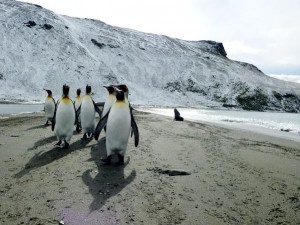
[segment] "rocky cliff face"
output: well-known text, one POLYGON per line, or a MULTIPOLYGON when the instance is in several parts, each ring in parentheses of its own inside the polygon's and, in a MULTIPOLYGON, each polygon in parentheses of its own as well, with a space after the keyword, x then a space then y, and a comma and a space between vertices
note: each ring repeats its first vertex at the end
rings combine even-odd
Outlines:
POLYGON ((295 112, 299 112, 299 106, 300 84, 277 80, 267 76, 253 65, 228 59, 227 54, 222 44, 212 41, 188 41, 111 26, 97 20, 73 18, 56 14, 39 6, 10 0, 0 0, 0 99, 17 99, 42 101, 46 94, 42 88, 51 89, 57 99, 61 94, 62 85, 67 82, 70 86, 74 97, 77 88, 84 88, 86 84, 92 85, 94 97, 98 102, 104 100, 107 91, 101 85, 125 83, 130 87, 130 99, 133 104, 161 106, 176 106, 199 107, 203 106, 222 107, 235 107, 250 110, 273 110, 295 112))

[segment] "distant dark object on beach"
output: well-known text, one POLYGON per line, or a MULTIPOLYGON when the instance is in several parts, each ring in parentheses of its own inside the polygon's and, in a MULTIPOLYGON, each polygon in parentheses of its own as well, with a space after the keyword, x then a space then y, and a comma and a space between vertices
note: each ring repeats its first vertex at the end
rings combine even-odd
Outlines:
POLYGON ((175 116, 174 120, 177 121, 184 121, 184 118, 180 116, 180 115, 179 111, 175 108, 174 107, 174 112, 175 116))
POLYGON ((290 129, 280 129, 281 131, 288 132, 293 131, 290 129))

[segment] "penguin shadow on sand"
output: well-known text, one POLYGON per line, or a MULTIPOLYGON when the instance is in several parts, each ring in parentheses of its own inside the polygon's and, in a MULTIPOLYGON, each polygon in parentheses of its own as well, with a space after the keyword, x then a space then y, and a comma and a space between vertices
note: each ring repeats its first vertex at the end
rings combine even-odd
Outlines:
POLYGON ((43 124, 44 125, 39 125, 31 127, 26 130, 27 131, 38 129, 43 129, 41 128, 47 129, 45 128, 51 127, 51 124, 47 125, 43 124))
POLYGON ((38 148, 39 147, 40 147, 49 143, 51 143, 57 140, 56 136, 50 136, 52 137, 47 137, 42 139, 35 142, 33 147, 29 148, 28 151, 34 150, 38 148))
MULTIPOLYGON (((44 138, 35 142, 33 147, 29 148, 28 151, 34 150, 37 149, 37 148, 42 146, 53 142, 57 140, 57 137, 56 136, 52 136, 50 137, 44 138)), ((81 134, 76 131, 74 131, 73 134, 73 136, 77 135, 81 134)), ((84 147, 87 143, 84 142, 90 142, 90 140, 86 139, 88 140, 81 140, 85 143, 84 147)))
MULTIPOLYGON (((41 151, 37 153, 26 163, 25 168, 15 175, 15 178, 21 178, 32 170, 46 165, 56 160, 58 160, 66 156, 71 153, 84 148, 88 145, 91 140, 81 141, 83 140, 78 140, 78 141, 71 143, 68 149, 63 149, 60 147, 56 146, 52 149, 48 151, 45 152, 41 151)), ((54 140, 56 140, 56 136, 55 138, 54 140)), ((50 139, 52 140, 53 139, 49 138, 50 139)))
POLYGON ((136 176, 136 172, 134 169, 129 176, 125 177, 124 170, 129 161, 128 159, 124 165, 118 165, 115 163, 119 160, 113 158, 111 165, 103 165, 101 158, 106 158, 106 150, 105 137, 98 141, 97 145, 93 146, 91 149, 91 160, 94 161, 98 168, 98 174, 93 178, 91 174, 92 170, 87 170, 83 173, 82 178, 84 184, 88 186, 90 194, 95 198, 89 207, 90 213, 96 210, 101 209, 107 200, 121 192, 124 188, 134 180, 136 176))

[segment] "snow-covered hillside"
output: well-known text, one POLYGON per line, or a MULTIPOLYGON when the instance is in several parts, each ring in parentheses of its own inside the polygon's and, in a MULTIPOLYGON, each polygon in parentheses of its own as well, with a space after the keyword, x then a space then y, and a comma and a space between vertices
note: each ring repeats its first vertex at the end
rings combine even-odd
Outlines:
POLYGON ((300 111, 300 84, 278 80, 267 76, 254 66, 249 64, 235 61, 228 59, 222 44, 212 41, 186 41, 159 35, 144 33, 129 29, 114 27, 97 20, 73 18, 56 14, 37 5, 19 2, 12 0, 0 0, 0 99, 14 99, 43 101, 46 95, 44 89, 51 89, 57 99, 61 95, 63 83, 70 85, 71 96, 75 96, 76 88, 85 89, 86 83, 91 85, 96 101, 103 101, 107 93, 102 85, 123 83, 128 84, 130 91, 130 100, 132 104, 146 105, 199 107, 204 106, 229 107, 236 106, 240 108, 256 110, 268 110, 300 111))

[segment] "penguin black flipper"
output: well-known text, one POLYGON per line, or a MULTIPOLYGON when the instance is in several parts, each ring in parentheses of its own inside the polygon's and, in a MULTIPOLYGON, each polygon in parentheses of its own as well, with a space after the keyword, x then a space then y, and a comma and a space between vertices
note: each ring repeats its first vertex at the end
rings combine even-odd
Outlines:
POLYGON ((93 100, 92 99, 94 106, 95 110, 98 114, 101 119, 101 111, 93 100))
POLYGON ((54 131, 56 120, 56 114, 59 102, 55 103, 55 101, 53 98, 55 105, 54 115, 51 122, 51 127, 52 131, 54 131))
MULTIPOLYGON (((139 143, 139 133, 137 125, 135 121, 132 113, 132 108, 130 111, 131 117, 131 121, 132 133, 134 134, 135 142, 135 147, 137 147, 139 143)), ((132 134, 131 135, 132 137, 132 134)))
MULTIPOLYGON (((78 125, 78 115, 76 109, 74 101, 73 103, 75 114, 75 125, 78 125)), ((79 133, 78 129, 77 132, 79 133)))
POLYGON ((99 137, 102 129, 106 126, 108 117, 110 110, 109 110, 105 116, 101 118, 96 127, 95 130, 94 134, 95 140, 98 140, 99 137))
POLYGON ((77 118, 79 114, 80 114, 81 110, 81 104, 76 111, 75 109, 76 112, 77 118))

